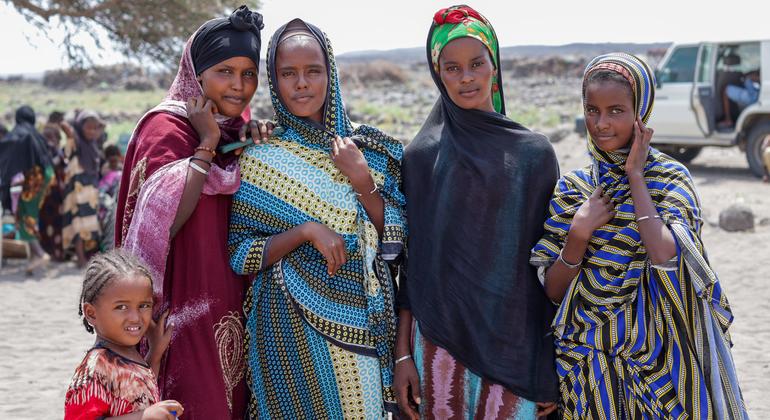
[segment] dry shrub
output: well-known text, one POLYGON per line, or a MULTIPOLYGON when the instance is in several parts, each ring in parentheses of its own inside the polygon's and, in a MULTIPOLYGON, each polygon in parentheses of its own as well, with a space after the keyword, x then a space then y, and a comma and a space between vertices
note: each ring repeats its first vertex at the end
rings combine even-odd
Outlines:
POLYGON ((364 85, 370 86, 375 85, 383 85, 404 84, 409 80, 409 76, 406 70, 399 65, 392 62, 380 60, 369 62, 364 62, 346 63, 340 66, 340 77, 343 84, 364 85))

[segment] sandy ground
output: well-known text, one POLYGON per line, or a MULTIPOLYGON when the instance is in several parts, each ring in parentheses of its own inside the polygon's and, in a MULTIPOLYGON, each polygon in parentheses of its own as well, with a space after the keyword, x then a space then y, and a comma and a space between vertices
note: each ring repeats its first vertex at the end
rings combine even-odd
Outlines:
MULTIPOLYGON (((732 329, 733 351, 743 392, 751 417, 755 419, 770 418, 770 399, 766 398, 770 385, 770 288, 767 267, 770 255, 770 223, 757 227, 753 232, 729 233, 716 227, 719 211, 734 203, 742 203, 751 207, 757 216, 757 221, 770 218, 770 186, 749 175, 744 156, 736 149, 709 149, 697 158, 690 167, 701 195, 707 224, 702 234, 711 260, 730 299, 735 317, 732 329)), ((0 403, 0 419, 54 419, 62 417, 64 395, 73 370, 93 341, 93 337, 84 331, 77 315, 81 276, 71 263, 52 266, 44 276, 27 278, 19 261, 11 261, 0 270, 0 303, 2 310, 0 321, 0 403)), ((587 163, 583 140, 575 136, 570 136, 555 145, 564 172, 587 163)))

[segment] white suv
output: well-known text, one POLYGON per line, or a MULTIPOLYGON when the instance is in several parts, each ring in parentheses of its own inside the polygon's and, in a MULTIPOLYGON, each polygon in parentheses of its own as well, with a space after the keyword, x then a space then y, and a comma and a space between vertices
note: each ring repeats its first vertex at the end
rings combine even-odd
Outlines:
POLYGON ((688 162, 697 156, 703 146, 738 147, 745 151, 751 172, 760 177, 765 173, 761 154, 761 146, 766 137, 770 136, 770 40, 738 42, 706 42, 698 44, 675 44, 670 47, 656 70, 657 84, 654 109, 649 125, 656 130, 652 141, 658 149, 684 162, 688 162), (759 83, 759 94, 754 103, 739 103, 724 97, 727 86, 732 85, 740 88, 746 85, 747 78, 759 83), (731 120, 735 124, 725 124, 731 120))

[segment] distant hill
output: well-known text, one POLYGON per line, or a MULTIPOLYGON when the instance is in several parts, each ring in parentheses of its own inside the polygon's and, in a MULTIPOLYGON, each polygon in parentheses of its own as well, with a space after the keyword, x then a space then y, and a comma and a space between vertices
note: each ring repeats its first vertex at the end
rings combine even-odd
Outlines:
MULTIPOLYGON (((666 50, 671 43, 648 43, 644 44, 628 43, 573 43, 559 46, 535 45, 513 46, 501 48, 501 59, 507 59, 525 57, 563 56, 593 56, 605 53, 621 51, 636 54, 643 54, 651 50, 666 50)), ((363 61, 382 60, 406 63, 419 62, 425 60, 425 50, 421 47, 387 50, 368 50, 351 52, 337 55, 338 60, 353 61, 363 61)))

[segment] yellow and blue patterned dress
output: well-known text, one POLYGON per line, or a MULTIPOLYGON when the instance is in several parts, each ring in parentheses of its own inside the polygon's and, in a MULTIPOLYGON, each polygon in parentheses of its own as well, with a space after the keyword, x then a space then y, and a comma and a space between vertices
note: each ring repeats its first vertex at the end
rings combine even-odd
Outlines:
POLYGON ((230 228, 229 248, 232 268, 239 273, 256 275, 245 304, 250 391, 252 395, 249 414, 252 418, 324 418, 329 419, 384 418, 386 411, 396 408, 392 387, 392 353, 395 337, 394 284, 387 262, 400 254, 405 231, 403 211, 404 199, 400 191, 400 162, 403 150, 399 142, 371 127, 361 126, 354 130, 344 111, 331 47, 322 32, 313 27, 313 33, 327 49, 330 80, 323 128, 290 114, 282 104, 273 86, 275 68, 273 43, 284 29, 278 31, 271 42, 268 65, 272 98, 280 127, 267 143, 248 147, 240 159, 242 183, 233 200, 230 228), (368 162, 371 173, 385 201, 385 227, 381 239, 347 179, 336 167, 330 157, 331 134, 354 137, 368 162), (325 258, 309 243, 305 243, 271 266, 265 266, 263 259, 271 237, 310 221, 324 224, 344 237, 348 260, 333 277, 328 276, 325 258))

